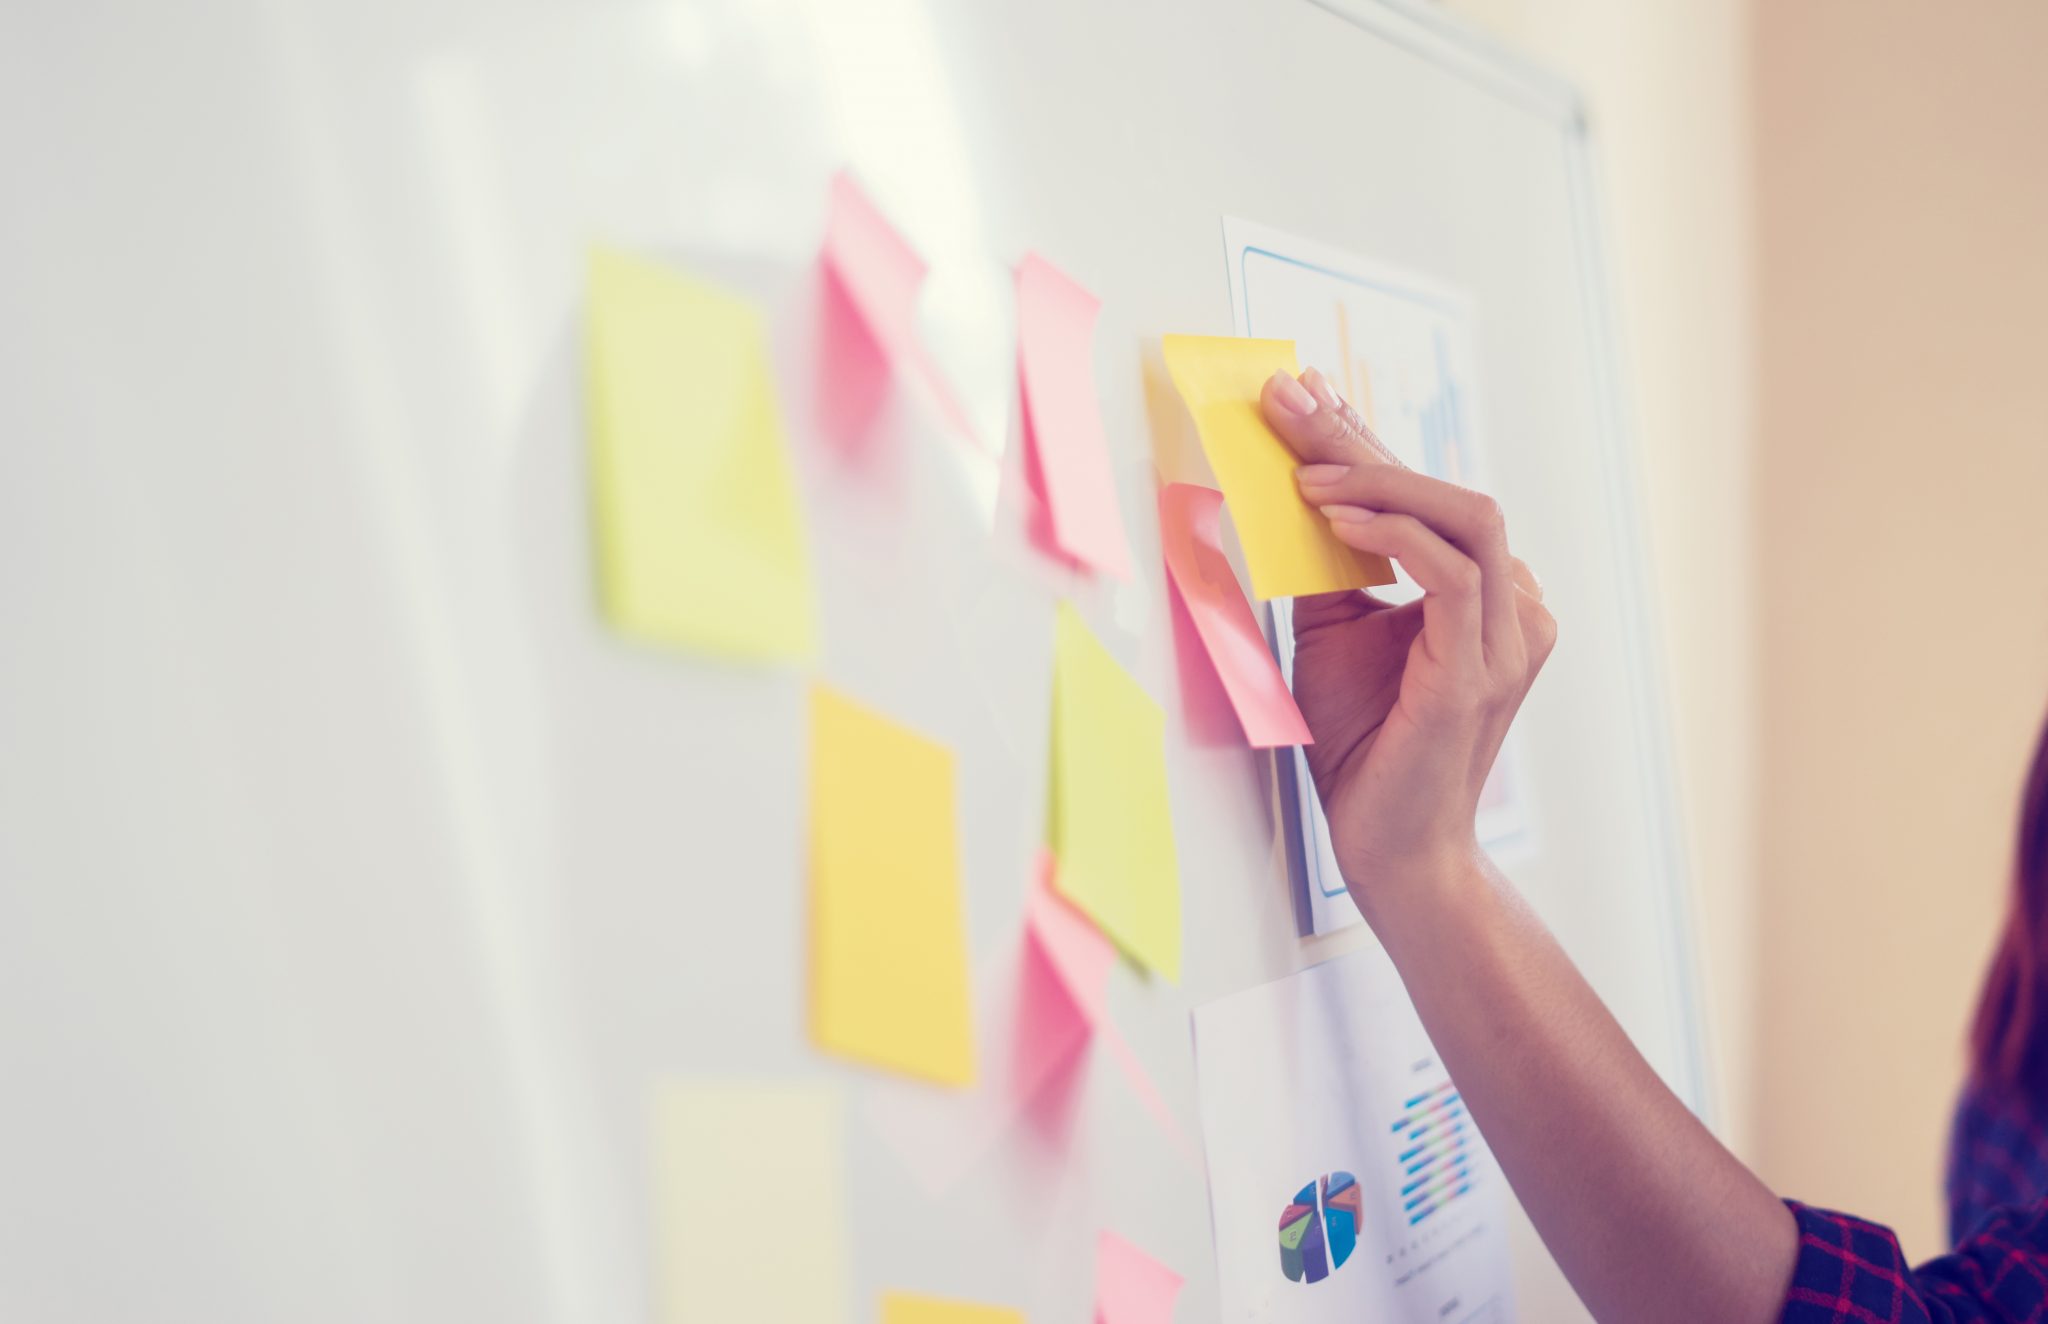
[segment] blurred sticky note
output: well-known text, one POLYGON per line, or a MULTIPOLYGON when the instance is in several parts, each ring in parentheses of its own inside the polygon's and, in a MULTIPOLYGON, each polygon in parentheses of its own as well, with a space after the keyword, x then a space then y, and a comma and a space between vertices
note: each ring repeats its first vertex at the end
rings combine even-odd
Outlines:
POLYGON ((811 699, 812 1032, 820 1047, 863 1062, 950 1085, 969 1085, 975 1076, 972 1013, 958 858, 953 758, 948 750, 822 686, 814 686, 811 699))
POLYGON ((1163 338, 1166 365, 1196 424, 1206 456, 1222 488, 1245 551, 1255 594, 1261 600, 1393 583, 1396 579, 1384 559, 1357 554, 1332 537, 1322 516, 1302 499, 1294 475, 1299 461, 1266 424, 1260 410, 1261 387, 1277 371, 1298 371, 1293 341, 1170 335, 1163 338))
POLYGON ((1132 558, 1117 501, 1117 492, 1094 379, 1093 334, 1100 300, 1052 264, 1033 252, 1025 257, 1017 269, 1018 350, 1024 407, 1028 476, 1048 509, 1053 542, 1066 555, 1099 571, 1127 579, 1133 576, 1132 558))
POLYGON ((669 1324, 699 1324, 714 1320, 798 1320, 835 1324, 847 1319, 848 1257, 845 1216, 842 1106, 837 1092, 827 1085, 728 1083, 674 1083, 660 1089, 655 1104, 656 1263, 662 1320, 669 1324), (802 1272, 765 1272, 768 1243, 777 1230, 801 1230, 802 1272))
POLYGON ((1099 1236, 1095 1324, 1171 1324, 1175 1301, 1184 1281, 1181 1277, 1114 1232, 1103 1230, 1099 1236))
POLYGON ((1061 987, 1075 1010, 1090 1028, 1103 1019, 1109 975, 1116 959, 1114 947, 1090 921, 1057 894, 1055 883, 1057 863, 1050 850, 1040 852, 1026 910, 1027 932, 1060 980, 1061 987))
POLYGON ((1056 626, 1049 843, 1057 862, 1056 887, 1134 959, 1170 979, 1178 980, 1182 946, 1180 889, 1165 766, 1163 711, 1099 642, 1070 603, 1060 603, 1056 626))
POLYGON ((1223 495, 1211 489, 1185 484, 1170 484, 1160 490, 1159 502, 1162 540, 1169 573, 1251 746, 1265 748, 1310 744, 1313 740, 1220 544, 1219 519, 1223 495))
POLYGON ((813 652, 815 613, 809 563, 759 312, 739 298, 657 262, 599 248, 590 260, 586 340, 589 448, 600 589, 606 614, 621 631, 656 642, 739 660, 804 659, 813 652))
POLYGON ((1025 1316, 1021 1310, 890 1291, 882 1297, 882 1324, 1025 1324, 1025 1316))
POLYGON ((824 258, 829 271, 847 294, 869 333, 892 359, 912 354, 917 348, 916 322, 918 298, 929 268, 923 259, 847 173, 841 172, 831 180, 824 258))
POLYGON ((834 393, 860 396, 874 383, 861 383, 857 378, 906 364, 924 380, 947 422, 969 442, 981 446, 972 416, 950 379, 929 352, 918 332, 918 307, 929 267, 923 258, 846 171, 832 177, 823 257, 825 268, 857 317, 857 326, 832 318, 824 351, 832 360, 825 375, 834 393), (872 344, 849 343, 863 329, 872 344))

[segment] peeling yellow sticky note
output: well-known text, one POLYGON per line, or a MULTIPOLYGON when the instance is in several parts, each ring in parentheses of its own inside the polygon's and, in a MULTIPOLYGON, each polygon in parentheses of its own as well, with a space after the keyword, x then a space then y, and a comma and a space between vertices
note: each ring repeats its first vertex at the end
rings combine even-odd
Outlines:
POLYGON ((1264 383, 1277 371, 1298 372, 1294 342, 1238 338, 1168 335, 1162 345, 1167 368, 1192 415, 1243 546, 1255 596, 1262 600, 1394 583, 1396 577, 1384 559, 1354 552, 1331 536, 1324 518, 1302 499, 1294 474, 1300 462, 1262 419, 1259 402, 1264 383))
POLYGON ((590 260, 586 336, 589 453, 600 590, 605 613, 619 629, 636 637, 737 660, 805 659, 815 648, 813 591, 795 488, 776 402, 761 313, 730 294, 654 261, 599 248, 590 260))
POLYGON ((1026 1317, 1021 1310, 894 1292, 882 1296, 882 1324, 1025 1324, 1026 1317))
POLYGON ((811 852, 812 924, 812 1032, 821 1048, 858 1060, 951 1085, 968 1085, 974 1078, 972 1015, 958 860, 953 758, 949 751, 822 686, 812 689, 811 852))
POLYGON ((1058 861, 1054 885, 1133 958, 1170 979, 1178 980, 1182 946, 1181 900, 1165 763, 1163 710, 1113 658, 1070 604, 1062 602, 1057 612, 1048 844, 1058 861))
POLYGON ((839 1324, 847 1319, 848 1267, 841 1098, 830 1085, 678 1082, 662 1086, 655 1100, 656 1267, 662 1320, 669 1324, 735 1320, 784 1320, 839 1324), (802 1264, 780 1272, 774 1267, 785 1243, 802 1264))

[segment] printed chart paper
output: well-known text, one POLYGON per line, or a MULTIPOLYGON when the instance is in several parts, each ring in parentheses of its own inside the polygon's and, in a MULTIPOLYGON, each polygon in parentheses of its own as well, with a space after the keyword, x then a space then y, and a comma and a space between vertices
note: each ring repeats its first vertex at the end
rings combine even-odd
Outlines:
POLYGON ((1385 953, 1371 948, 1203 1006, 1194 1015, 1198 1082, 1215 1232, 1221 1318, 1285 1324, 1508 1324, 1513 1319, 1504 1180, 1430 1043, 1385 953))
MULTIPOLYGON (((1330 247, 1234 218, 1225 221, 1225 239, 1238 333, 1294 340, 1302 364, 1322 370, 1405 466, 1460 485, 1485 489, 1481 395, 1475 383, 1472 307, 1465 296, 1417 276, 1371 263, 1330 247)), ((1323 933, 1361 922, 1335 861, 1305 758, 1298 750, 1292 757, 1304 871, 1303 931, 1323 933)), ((1520 743, 1511 734, 1483 791, 1477 823, 1480 842, 1498 862, 1507 863, 1536 849, 1536 823, 1528 781, 1520 774, 1520 743)), ((1292 603, 1277 599, 1272 605, 1277 652, 1291 687, 1294 661, 1292 603)), ((1407 583, 1373 591, 1392 602, 1417 596, 1407 583)))

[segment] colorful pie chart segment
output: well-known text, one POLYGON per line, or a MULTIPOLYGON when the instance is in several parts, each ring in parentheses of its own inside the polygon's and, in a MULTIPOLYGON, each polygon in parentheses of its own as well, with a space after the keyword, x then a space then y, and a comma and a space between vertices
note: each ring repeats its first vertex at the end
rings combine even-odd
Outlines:
POLYGON ((1337 1171, 1304 1185, 1280 1214, 1278 1233, 1282 1271, 1290 1281, 1318 1283, 1348 1260, 1356 1246, 1361 1209, 1359 1188, 1351 1174, 1337 1171))
POLYGON ((1342 1265, 1349 1257, 1356 1245, 1362 1208, 1360 1188, 1350 1173, 1337 1172, 1322 1177, 1322 1201, 1328 1250, 1333 1268, 1342 1265))

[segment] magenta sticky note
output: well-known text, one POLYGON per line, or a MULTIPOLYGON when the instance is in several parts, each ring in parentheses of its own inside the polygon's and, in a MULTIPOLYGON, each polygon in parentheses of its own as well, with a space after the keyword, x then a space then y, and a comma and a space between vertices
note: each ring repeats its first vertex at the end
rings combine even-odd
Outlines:
POLYGON ((1175 1303, 1184 1279, 1117 1234, 1104 1230, 1099 1235, 1095 1324, 1170 1324, 1175 1303))
POLYGON ((1169 484, 1159 495, 1161 536, 1170 577, 1188 611, 1213 668, 1236 713, 1247 741, 1256 748, 1311 744, 1312 737, 1220 545, 1219 516, 1224 496, 1215 490, 1184 484, 1169 484))
POLYGON ((1128 579, 1134 575, 1132 558, 1120 511, 1094 376, 1093 341, 1099 302, 1094 295, 1036 253, 1026 255, 1017 270, 1018 345, 1027 448, 1027 472, 1049 515, 1053 540, 1063 554, 1096 570, 1128 579))

